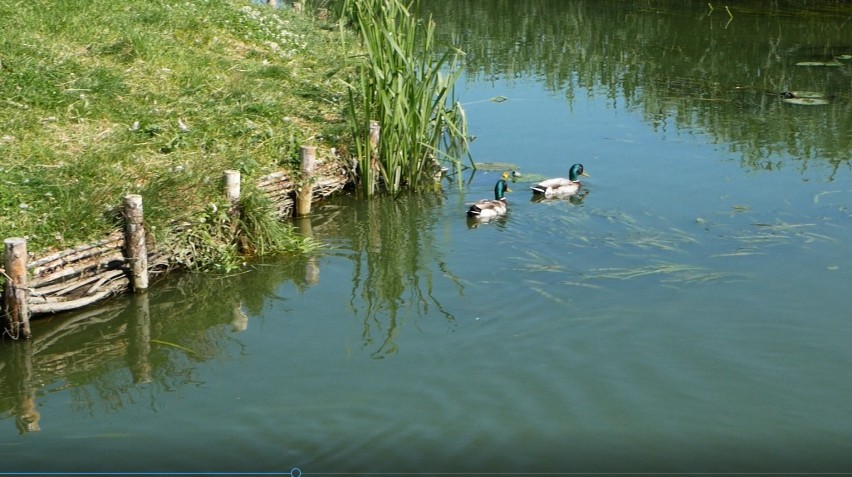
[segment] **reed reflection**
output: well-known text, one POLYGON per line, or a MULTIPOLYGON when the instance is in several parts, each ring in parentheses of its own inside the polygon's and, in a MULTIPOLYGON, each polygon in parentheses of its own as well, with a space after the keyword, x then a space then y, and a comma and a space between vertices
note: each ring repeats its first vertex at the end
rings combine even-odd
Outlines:
POLYGON ((436 314, 449 322, 455 321, 453 314, 444 307, 435 293, 436 281, 443 277, 449 280, 461 293, 464 287, 448 268, 442 254, 446 247, 438 238, 439 227, 447 227, 439 219, 443 196, 438 192, 400 194, 395 197, 380 196, 346 205, 347 215, 340 214, 333 226, 324 227, 325 233, 337 235, 348 241, 353 265, 350 305, 362 327, 361 339, 364 347, 369 350, 371 357, 378 359, 398 353, 397 339, 408 323, 436 314))

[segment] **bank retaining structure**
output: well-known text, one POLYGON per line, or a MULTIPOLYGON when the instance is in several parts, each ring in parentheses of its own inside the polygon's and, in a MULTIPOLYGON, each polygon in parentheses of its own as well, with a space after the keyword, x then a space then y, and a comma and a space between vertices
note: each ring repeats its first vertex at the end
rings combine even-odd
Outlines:
MULTIPOLYGON (((147 243, 144 224, 143 199, 140 195, 127 195, 123 201, 124 230, 118 230, 101 240, 37 258, 29 256, 25 238, 7 238, 4 242, 4 263, 0 271, 5 277, 2 308, 4 338, 25 339, 31 338, 30 317, 82 308, 111 296, 129 292, 144 292, 148 287, 150 277, 174 268, 175 261, 169 250, 158 249, 147 243)), ((278 219, 308 215, 313 202, 329 196, 341 190, 350 182, 353 172, 340 161, 333 159, 318 161, 316 155, 316 147, 305 146, 301 148, 301 168, 296 174, 280 171, 261 177, 256 183, 257 189, 268 197, 278 219)), ((234 204, 239 200, 241 180, 239 171, 224 171, 224 195, 234 204)))

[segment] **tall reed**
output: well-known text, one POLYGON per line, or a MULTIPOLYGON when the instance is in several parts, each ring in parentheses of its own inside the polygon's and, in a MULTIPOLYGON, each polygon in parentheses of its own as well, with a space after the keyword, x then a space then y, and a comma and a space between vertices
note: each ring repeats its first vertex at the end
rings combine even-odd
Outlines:
POLYGON ((349 90, 349 118, 358 160, 361 188, 369 197, 382 189, 394 194, 404 187, 417 188, 433 184, 442 164, 450 163, 457 171, 463 167, 460 159, 467 151, 467 125, 464 111, 454 97, 454 85, 460 73, 458 66, 461 51, 452 47, 438 54, 434 22, 418 18, 410 11, 412 4, 405 5, 402 0, 348 0, 344 3, 342 18, 351 22, 359 33, 366 53, 366 59, 349 90), (381 132, 378 144, 372 143, 369 127, 370 121, 377 121, 381 132))

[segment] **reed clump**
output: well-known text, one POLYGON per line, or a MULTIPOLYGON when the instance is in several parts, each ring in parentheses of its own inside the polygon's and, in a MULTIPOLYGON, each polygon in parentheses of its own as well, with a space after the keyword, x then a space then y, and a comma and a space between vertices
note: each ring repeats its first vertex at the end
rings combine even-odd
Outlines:
POLYGON ((447 163, 456 170, 463 168, 461 158, 466 154, 468 133, 464 111, 454 97, 454 84, 460 73, 458 64, 461 54, 459 50, 438 45, 435 36, 435 26, 431 19, 423 20, 411 12, 412 3, 406 4, 399 0, 348 0, 343 3, 341 21, 350 22, 359 34, 364 53, 364 61, 359 66, 355 80, 349 84, 349 120, 358 166, 360 188, 368 197, 382 190, 395 194, 405 186, 414 189, 434 185, 436 176, 447 163), (370 129, 370 121, 375 121, 380 130, 370 129))

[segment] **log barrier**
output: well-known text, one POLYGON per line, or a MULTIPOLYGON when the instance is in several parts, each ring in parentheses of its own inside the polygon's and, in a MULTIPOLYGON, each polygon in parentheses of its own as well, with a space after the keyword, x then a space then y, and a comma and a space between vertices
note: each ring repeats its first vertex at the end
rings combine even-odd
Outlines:
MULTIPOLYGON (((0 272, 5 278, 2 307, 3 337, 16 340, 31 338, 30 317, 78 309, 121 293, 130 292, 140 294, 149 288, 150 276, 162 274, 178 266, 170 251, 158 249, 147 243, 141 195, 129 195, 123 198, 124 230, 116 230, 104 239, 37 258, 29 257, 24 238, 9 238, 5 240, 3 267, 0 272)), ((316 146, 302 148, 302 165, 296 179, 284 171, 275 172, 259 178, 254 186, 270 200, 274 214, 279 220, 309 214, 311 202, 323 199, 343 189, 354 176, 349 166, 343 165, 343 161, 316 159, 316 146)), ((240 183, 240 171, 224 171, 224 196, 232 205, 232 214, 239 214, 240 183)), ((139 372, 137 379, 145 381, 145 370, 139 372)), ((332 160, 337 156, 332 152, 332 160)))

